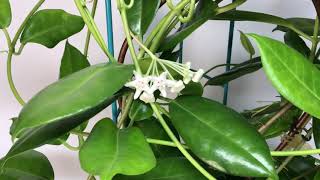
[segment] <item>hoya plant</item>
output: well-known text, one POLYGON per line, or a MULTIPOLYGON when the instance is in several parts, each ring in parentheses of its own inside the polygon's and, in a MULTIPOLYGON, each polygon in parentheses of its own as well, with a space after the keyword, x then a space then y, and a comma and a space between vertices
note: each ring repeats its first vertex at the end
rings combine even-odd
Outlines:
POLYGON ((307 144, 314 144, 316 148, 320 148, 320 80, 318 43, 319 39, 319 20, 316 12, 320 13, 320 1, 316 0, 305 3, 313 3, 315 8, 315 19, 296 17, 286 19, 273 15, 250 11, 235 10, 247 0, 236 0, 228 4, 221 0, 164 0, 115 0, 126 37, 118 57, 113 55, 104 40, 94 19, 98 1, 73 0, 79 12, 77 16, 58 9, 39 9, 46 0, 39 0, 16 31, 14 36, 10 37, 11 8, 9 0, 0 0, 0 28, 5 36, 7 45, 7 68, 8 82, 15 98, 23 107, 19 114, 13 114, 10 132, 13 144, 6 155, 0 160, 0 180, 54 180, 54 171, 47 157, 34 149, 44 145, 60 145, 77 152, 82 169, 88 174, 88 179, 115 180, 128 179, 146 180, 157 179, 188 180, 211 179, 266 179, 270 180, 303 179, 320 180, 319 162, 313 155, 320 153, 319 149, 305 148, 307 144), (276 31, 284 32, 284 42, 248 32, 240 32, 240 39, 250 58, 239 64, 219 64, 207 70, 193 68, 188 59, 177 59, 182 54, 179 45, 186 38, 206 22, 211 20, 228 21, 251 21, 273 24, 276 31), (21 98, 12 79, 12 62, 15 56, 23 55, 23 48, 32 42, 48 48, 53 48, 64 41, 65 48, 61 62, 59 80, 43 89, 27 102, 21 98), (261 67, 279 94, 280 100, 255 109, 238 112, 214 100, 202 97, 203 89, 209 86, 222 86, 231 81, 256 71, 261 67), (100 64, 90 64, 88 60, 88 49, 91 35, 103 52, 107 62, 100 64), (81 31, 88 28, 84 52, 80 51, 66 40, 81 31), (86 127, 91 118, 113 104, 114 118, 106 117, 97 122, 92 129, 86 127), (281 141, 276 149, 271 149, 265 140, 281 136, 281 141), (153 28, 149 27, 160 8, 165 8, 166 15, 162 16, 153 28), (210 71, 223 66, 231 67, 229 71, 210 77, 210 71), (79 144, 76 148, 67 143, 70 136, 77 136, 79 144), (125 59, 127 50, 131 55, 125 59), (253 42, 259 47, 255 51, 253 42))

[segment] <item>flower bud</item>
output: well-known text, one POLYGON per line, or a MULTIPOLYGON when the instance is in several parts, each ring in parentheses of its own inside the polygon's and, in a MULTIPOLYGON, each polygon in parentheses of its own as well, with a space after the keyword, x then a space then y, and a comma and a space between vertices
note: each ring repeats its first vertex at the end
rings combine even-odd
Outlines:
POLYGON ((146 103, 151 103, 155 102, 155 98, 153 94, 151 93, 145 92, 144 91, 140 97, 140 101, 141 100, 146 103))
POLYGON ((192 79, 193 82, 199 82, 202 77, 204 73, 204 70, 203 69, 199 69, 194 75, 192 79))
POLYGON ((184 82, 180 80, 178 81, 174 84, 174 87, 173 85, 170 91, 173 93, 178 93, 184 89, 185 87, 184 83, 182 83, 184 82))

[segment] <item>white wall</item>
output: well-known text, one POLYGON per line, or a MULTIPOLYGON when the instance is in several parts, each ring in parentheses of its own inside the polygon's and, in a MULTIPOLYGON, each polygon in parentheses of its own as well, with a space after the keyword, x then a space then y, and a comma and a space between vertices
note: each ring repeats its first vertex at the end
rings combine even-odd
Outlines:
MULTIPOLYGON (((40 90, 49 84, 57 80, 60 61, 65 43, 61 43, 53 49, 48 49, 42 46, 34 44, 27 44, 22 55, 13 59, 13 78, 19 92, 21 92, 23 99, 27 100, 40 90)), ((184 59, 193 62, 194 67, 207 69, 217 64, 224 63, 226 58, 226 53, 228 29, 229 22, 217 22, 211 21, 196 31, 185 42, 184 59)), ((229 105, 237 110, 242 110, 264 104, 257 101, 269 101, 276 100, 277 93, 271 86, 261 69, 260 71, 252 75, 246 76, 236 81, 231 82, 230 86, 229 105)), ((9 133, 9 128, 11 123, 9 119, 18 115, 21 108, 14 98, 9 88, 6 78, 6 67, 5 54, 0 54, 0 157, 6 154, 11 145, 9 133)), ((298 16, 311 18, 315 16, 311 0, 250 0, 240 9, 259 11, 273 14, 285 17, 293 17, 298 16)), ((77 153, 69 151, 61 147, 46 146, 39 149, 46 154, 54 166, 56 179, 58 180, 85 179, 86 175, 81 169, 77 157, 77 153)), ((13 22, 9 29, 9 33, 13 36, 18 26, 36 1, 37 0, 20 1, 22 0, 11 0, 13 12, 13 22)), ((236 30, 241 30, 245 32, 252 32, 277 38, 282 39, 283 34, 279 32, 271 32, 274 26, 265 24, 255 23, 241 22, 236 24, 236 30)), ((72 1, 55 0, 57 1, 47 1, 41 8, 61 8, 77 15, 77 11, 72 1)), ((118 52, 124 37, 121 26, 119 15, 114 5, 113 13, 114 15, 114 27, 116 52, 118 52)), ((235 32, 234 46, 232 58, 232 62, 240 62, 247 59, 248 56, 241 46, 239 40, 239 32, 235 32)), ((90 47, 89 58, 92 64, 100 62, 104 62, 106 58, 96 44, 92 43, 90 47)), ((103 1, 99 1, 96 19, 99 26, 104 35, 106 35, 104 7, 103 1)), ((222 88, 218 87, 209 87, 205 93, 207 96, 217 100, 222 100, 222 88)), ((83 50, 85 31, 69 39, 71 43, 83 50)), ((6 46, 5 39, 0 32, 0 50, 5 50, 6 46)), ((99 114, 99 117, 110 115, 109 110, 99 114)), ((223 68, 217 72, 222 72, 223 68)))

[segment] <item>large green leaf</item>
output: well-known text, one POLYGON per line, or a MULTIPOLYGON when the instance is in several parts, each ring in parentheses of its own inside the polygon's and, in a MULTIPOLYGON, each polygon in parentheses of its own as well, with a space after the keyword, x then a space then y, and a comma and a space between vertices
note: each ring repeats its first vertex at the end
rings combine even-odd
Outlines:
MULTIPOLYGON (((147 138, 158 139, 162 140, 171 141, 171 140, 165 131, 157 120, 153 117, 149 119, 144 121, 135 122, 135 124, 134 125, 140 129, 147 138)), ((162 157, 173 157, 180 156, 181 154, 179 150, 177 148, 154 144, 150 144, 151 147, 154 153, 154 154, 157 158, 162 157)))
MULTIPOLYGON (((300 18, 289 18, 285 20, 289 22, 294 26, 297 27, 303 32, 309 35, 310 36, 312 36, 314 31, 315 20, 314 19, 300 18)), ((279 25, 273 30, 279 30, 285 32, 291 31, 290 30, 288 27, 279 25)), ((320 30, 319 31, 320 33, 320 30)))
POLYGON ((49 48, 53 48, 61 41, 81 31, 84 26, 84 23, 81 17, 74 15, 68 13, 63 10, 53 9, 47 9, 45 10, 41 10, 37 12, 29 19, 23 32, 20 40, 22 44, 31 43, 36 43, 41 44, 49 48))
POLYGON ((102 180, 107 180, 112 179, 113 176, 117 174, 132 175, 137 175, 142 174, 154 168, 156 164, 156 160, 149 145, 146 141, 142 132, 137 128, 118 129, 110 119, 103 119, 96 124, 87 140, 81 148, 79 153, 81 166, 85 171, 93 175, 99 175, 102 180))
POLYGON ((252 34, 251 36, 257 41, 261 54, 262 59, 263 67, 268 77, 271 81, 273 85, 280 93, 284 97, 293 104, 299 108, 320 119, 320 113, 319 109, 320 105, 320 79, 317 77, 320 77, 320 71, 307 59, 303 55, 279 41, 270 38, 252 34))
POLYGON ((169 158, 162 158, 158 159, 156 167, 150 171, 142 175, 134 176, 130 176, 118 175, 113 179, 118 180, 153 180, 157 179, 166 180, 205 180, 206 178, 198 171, 192 166, 188 160, 182 157, 173 157, 169 158))
POLYGON ((310 54, 310 50, 303 39, 296 33, 290 30, 291 31, 286 32, 284 36, 284 42, 289 46, 293 48, 302 54, 306 57, 308 57, 310 54))
POLYGON ((108 64, 99 64, 85 69, 66 77, 42 90, 25 105, 20 113, 18 118, 15 123, 15 127, 12 131, 13 133, 13 137, 23 134, 23 135, 14 145, 9 152, 9 156, 44 144, 48 141, 63 135, 69 131, 95 115, 109 105, 115 97, 115 93, 120 90, 127 81, 131 78, 133 67, 130 65, 108 64), (26 131, 29 133, 21 133, 26 131))
POLYGON ((0 160, 0 165, 2 165, 0 171, 0 180, 53 180, 54 178, 54 174, 53 169, 49 161, 46 157, 46 156, 41 153, 36 151, 30 150, 15 156, 5 161, 4 160, 0 160))
POLYGON ((153 111, 149 104, 147 104, 139 100, 135 100, 132 105, 130 110, 129 115, 130 119, 134 120, 135 121, 139 121, 144 120, 149 118, 153 115, 153 111))
POLYGON ((217 4, 214 1, 210 0, 200 0, 197 6, 195 14, 193 19, 189 22, 183 25, 177 32, 172 35, 168 37, 161 43, 159 51, 171 50, 172 49, 178 44, 182 41, 203 24, 214 14, 214 9, 217 8, 217 4))
POLYGON ((173 124, 180 134, 183 139, 193 152, 201 159, 210 165, 218 169, 227 173, 239 176, 266 177, 271 177, 277 180, 277 175, 274 169, 273 163, 268 146, 261 135, 252 127, 250 126, 242 116, 233 110, 228 108, 221 104, 211 100, 200 97, 192 96, 183 96, 185 97, 180 97, 170 103, 169 109, 173 124))
POLYGON ((228 71, 218 75, 208 80, 206 84, 204 85, 213 85, 218 86, 216 85, 222 86, 227 83, 238 78, 243 76, 254 72, 260 69, 262 66, 260 57, 256 57, 256 58, 251 59, 253 60, 246 61, 236 66, 228 71))
POLYGON ((9 0, 0 0, 0 29, 2 29, 8 27, 10 25, 12 17, 11 8, 9 0))
MULTIPOLYGON (((86 57, 77 49, 73 46, 67 41, 66 42, 64 52, 61 62, 60 69, 59 79, 61 79, 71 74, 90 66, 90 64, 86 57)), ((69 132, 50 144, 58 145, 62 144, 64 142, 68 139, 69 135, 69 132)), ((84 122, 83 124, 79 126, 80 130, 84 130, 87 126, 87 122, 84 122)))
POLYGON ((128 23, 131 30, 132 31, 137 35, 143 36, 146 32, 148 28, 155 16, 155 15, 160 3, 160 0, 135 0, 133 5, 134 6, 127 10, 128 19, 128 23))
POLYGON ((61 61, 59 78, 61 79, 62 78, 66 76, 76 72, 90 66, 90 64, 86 57, 77 49, 73 46, 67 41, 65 45, 64 53, 61 61))

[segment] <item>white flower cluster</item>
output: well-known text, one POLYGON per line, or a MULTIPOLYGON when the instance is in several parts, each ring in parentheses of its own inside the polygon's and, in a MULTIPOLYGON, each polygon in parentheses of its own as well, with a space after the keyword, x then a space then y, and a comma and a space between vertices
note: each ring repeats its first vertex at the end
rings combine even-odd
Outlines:
POLYGON ((134 76, 133 80, 125 84, 125 86, 130 88, 135 89, 134 99, 138 99, 139 98, 146 103, 150 103, 155 102, 155 98, 154 93, 155 91, 159 90, 162 97, 167 97, 167 92, 169 89, 171 93, 179 93, 185 88, 185 84, 188 84, 191 80, 195 82, 199 82, 204 73, 203 69, 199 69, 199 71, 195 72, 190 71, 190 67, 190 63, 186 63, 189 68, 185 69, 188 70, 183 73, 183 81, 181 80, 177 80, 173 79, 173 78, 168 71, 166 71, 160 74, 156 75, 143 75, 139 73, 134 71, 134 76), (168 79, 168 74, 171 79, 168 79))

